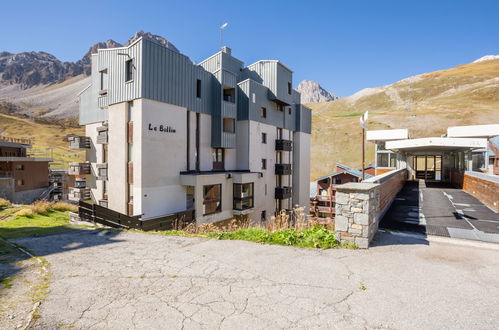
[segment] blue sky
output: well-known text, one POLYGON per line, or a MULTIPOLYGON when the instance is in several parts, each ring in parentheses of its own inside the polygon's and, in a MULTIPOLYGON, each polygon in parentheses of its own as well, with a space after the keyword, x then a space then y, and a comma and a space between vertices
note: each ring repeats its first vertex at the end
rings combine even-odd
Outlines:
POLYGON ((233 49, 233 55, 249 64, 259 59, 279 59, 295 71, 294 85, 303 79, 318 80, 323 87, 340 96, 347 96, 363 88, 388 84, 411 75, 447 68, 472 61, 486 54, 499 54, 499 0, 431 0, 410 0, 276 1, 269 0, 225 1, 149 1, 145 0, 97 1, 16 0, 3 2, 0 38, 0 50, 15 52, 41 50, 51 53, 63 61, 78 61, 93 43, 109 39, 123 43, 139 29, 162 35, 197 63, 220 49, 219 26, 225 22, 230 23, 224 35, 225 43, 233 49))

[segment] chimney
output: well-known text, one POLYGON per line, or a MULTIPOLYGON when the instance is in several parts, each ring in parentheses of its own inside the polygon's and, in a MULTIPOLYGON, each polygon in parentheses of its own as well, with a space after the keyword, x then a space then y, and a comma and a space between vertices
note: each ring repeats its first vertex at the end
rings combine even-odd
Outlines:
POLYGON ((229 55, 231 55, 231 48, 227 47, 228 46, 223 46, 221 49, 221 51, 228 54, 229 55))

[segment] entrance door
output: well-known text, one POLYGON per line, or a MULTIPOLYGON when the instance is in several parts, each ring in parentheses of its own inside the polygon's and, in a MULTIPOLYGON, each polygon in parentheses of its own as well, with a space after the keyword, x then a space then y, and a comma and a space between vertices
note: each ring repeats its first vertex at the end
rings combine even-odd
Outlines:
POLYGON ((416 178, 419 179, 439 181, 442 179, 442 156, 438 155, 421 155, 417 156, 414 156, 414 169, 416 173, 416 178))

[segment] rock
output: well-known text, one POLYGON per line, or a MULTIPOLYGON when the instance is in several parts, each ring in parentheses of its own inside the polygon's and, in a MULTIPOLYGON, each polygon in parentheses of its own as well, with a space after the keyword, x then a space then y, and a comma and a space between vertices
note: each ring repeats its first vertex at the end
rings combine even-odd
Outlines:
POLYGON ((301 102, 305 104, 307 103, 326 102, 333 101, 339 98, 338 97, 322 88, 318 82, 307 80, 303 80, 296 89, 301 95, 301 102))

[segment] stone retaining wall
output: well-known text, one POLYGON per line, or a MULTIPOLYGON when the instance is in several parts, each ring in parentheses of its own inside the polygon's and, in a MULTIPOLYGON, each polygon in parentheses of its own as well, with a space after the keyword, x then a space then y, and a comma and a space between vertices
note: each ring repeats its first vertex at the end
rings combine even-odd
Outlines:
POLYGON ((336 208, 335 227, 337 238, 342 242, 348 242, 353 243, 360 248, 368 248, 369 244, 373 238, 378 228, 379 221, 390 206, 394 198, 403 186, 407 176, 407 171, 402 169, 374 177, 361 183, 349 183, 342 185, 336 186, 336 208))

